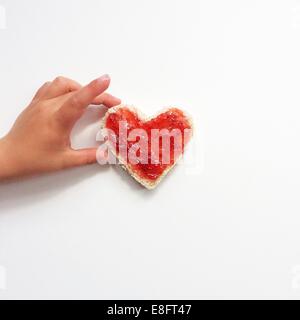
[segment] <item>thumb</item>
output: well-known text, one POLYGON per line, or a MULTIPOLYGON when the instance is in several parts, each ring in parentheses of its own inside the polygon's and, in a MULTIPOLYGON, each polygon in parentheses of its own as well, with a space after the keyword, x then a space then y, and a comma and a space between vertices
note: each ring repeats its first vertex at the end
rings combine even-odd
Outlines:
POLYGON ((70 150, 67 157, 67 167, 73 167, 86 165, 93 164, 97 162, 97 148, 87 148, 89 149, 74 150, 70 150))

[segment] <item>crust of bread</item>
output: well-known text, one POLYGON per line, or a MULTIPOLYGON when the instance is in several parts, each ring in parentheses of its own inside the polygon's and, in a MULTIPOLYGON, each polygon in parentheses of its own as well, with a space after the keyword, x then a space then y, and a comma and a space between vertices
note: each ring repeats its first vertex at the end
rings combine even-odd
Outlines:
MULTIPOLYGON (((173 165, 167 168, 157 180, 153 181, 148 179, 142 178, 131 169, 131 166, 118 155, 117 155, 114 147, 108 142, 108 146, 113 155, 118 159, 120 166, 126 171, 138 182, 143 186, 149 190, 155 189, 157 186, 174 166, 175 166, 182 157, 182 154, 177 158, 173 165)), ((166 112, 175 107, 167 107, 161 110, 154 115, 150 117, 145 116, 140 110, 135 107, 131 105, 120 104, 120 105, 114 107, 109 109, 101 121, 101 129, 105 134, 106 126, 106 121, 110 114, 116 113, 119 109, 126 108, 137 114, 139 118, 143 121, 147 121, 151 120, 155 118, 162 113, 166 112)), ((192 130, 192 136, 194 129, 194 125, 191 117, 184 111, 180 109, 182 111, 192 130)))

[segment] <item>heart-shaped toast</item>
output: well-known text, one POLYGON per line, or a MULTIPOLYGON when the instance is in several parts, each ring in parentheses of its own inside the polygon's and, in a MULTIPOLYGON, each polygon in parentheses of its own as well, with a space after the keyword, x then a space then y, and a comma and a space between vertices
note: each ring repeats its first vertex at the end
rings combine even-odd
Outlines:
POLYGON ((193 132, 193 125, 191 119, 180 109, 173 107, 166 109, 162 111, 154 117, 147 118, 138 111, 135 107, 124 105, 120 105, 108 110, 102 122, 102 130, 106 138, 106 142, 111 152, 118 160, 121 166, 130 173, 131 176, 148 189, 152 189, 156 187, 162 179, 173 167, 183 154, 186 145, 191 139, 193 132))

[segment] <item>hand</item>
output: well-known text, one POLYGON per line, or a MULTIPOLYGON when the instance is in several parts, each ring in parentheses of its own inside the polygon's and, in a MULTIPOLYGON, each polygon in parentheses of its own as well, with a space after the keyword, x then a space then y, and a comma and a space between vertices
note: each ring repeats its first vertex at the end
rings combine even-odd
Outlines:
POLYGON ((75 81, 61 77, 59 77, 52 82, 45 83, 37 92, 29 106, 19 116, 11 130, 4 138, 0 139, 0 180, 22 176, 31 175, 54 171, 81 165, 96 163, 96 148, 77 150, 72 150, 70 140, 70 133, 75 123, 82 115, 89 104, 103 104, 108 107, 110 107, 120 104, 121 100, 103 92, 109 87, 110 81, 109 76, 105 75, 100 78, 83 87, 75 81))

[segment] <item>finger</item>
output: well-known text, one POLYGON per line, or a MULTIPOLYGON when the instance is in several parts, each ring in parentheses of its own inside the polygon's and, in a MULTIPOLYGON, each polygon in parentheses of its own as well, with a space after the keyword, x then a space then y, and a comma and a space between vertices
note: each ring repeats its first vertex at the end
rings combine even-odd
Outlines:
MULTIPOLYGON (((118 98, 108 93, 103 93, 95 98, 91 103, 91 104, 96 105, 104 105, 108 108, 110 108, 118 105, 121 104, 121 100, 118 98)), ((62 105, 68 101, 75 93, 73 92, 63 95, 58 97, 54 99, 54 100, 58 102, 59 105, 62 105)))
POLYGON ((97 97, 96 97, 92 103, 96 105, 104 104, 107 108, 110 108, 118 105, 121 104, 121 100, 118 98, 108 93, 105 93, 101 95, 97 97))
POLYGON ((58 111, 58 115, 59 119, 66 123, 69 122, 70 124, 74 123, 78 119, 79 119, 86 107, 92 103, 96 97, 102 94, 108 87, 110 83, 110 79, 108 75, 105 75, 95 80, 72 95, 62 106, 58 111))
POLYGON ((33 101, 41 99, 45 94, 46 93, 48 89, 51 84, 50 80, 49 82, 44 83, 39 89, 36 93, 32 100, 33 101))
POLYGON ((89 149, 74 150, 70 150, 65 157, 65 161, 66 167, 70 167, 68 168, 86 165, 93 164, 97 162, 97 148, 87 148, 89 149))
POLYGON ((52 99, 70 92, 73 92, 82 88, 80 84, 73 80, 63 77, 57 77, 49 86, 47 91, 43 97, 45 99, 52 99))

